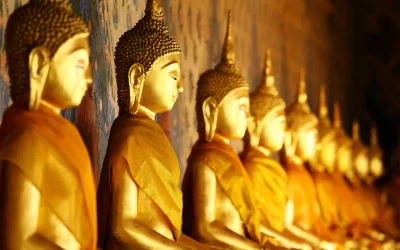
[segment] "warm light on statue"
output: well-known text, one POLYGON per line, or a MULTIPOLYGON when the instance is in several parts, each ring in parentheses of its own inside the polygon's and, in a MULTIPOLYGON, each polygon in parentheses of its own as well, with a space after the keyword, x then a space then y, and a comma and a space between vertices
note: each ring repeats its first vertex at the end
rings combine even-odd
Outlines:
POLYGON ((280 150, 284 143, 286 127, 286 119, 284 111, 286 106, 283 100, 278 94, 272 73, 271 57, 269 49, 267 52, 265 68, 263 80, 254 92, 250 94, 250 109, 252 116, 247 133, 244 139, 244 150, 241 155, 243 163, 255 188, 255 198, 261 212, 269 226, 265 227, 269 232, 283 246, 288 248, 303 249, 311 249, 311 246, 307 244, 304 240, 288 231, 285 227, 285 209, 287 201, 287 176, 282 166, 277 162, 270 158, 270 154, 280 150))
POLYGON ((174 151, 167 137, 155 119, 155 114, 168 111, 172 108, 178 97, 179 93, 183 91, 181 79, 180 58, 181 49, 169 32, 168 28, 163 18, 163 10, 158 0, 148 0, 144 17, 131 29, 125 32, 118 41, 115 52, 116 75, 118 91, 118 101, 120 112, 111 129, 107 151, 103 166, 98 190, 99 232, 98 246, 103 249, 204 249, 205 247, 191 239, 181 233, 182 219, 182 194, 179 187, 180 171, 178 160, 174 151))
POLYGON ((233 46, 233 38, 231 34, 230 12, 228 18, 227 30, 220 63, 213 69, 207 71, 201 75, 198 84, 196 100, 196 111, 197 115, 199 139, 194 145, 189 159, 182 186, 184 197, 184 222, 183 231, 200 242, 219 248, 240 249, 278 249, 272 236, 263 230, 264 221, 256 205, 252 183, 238 156, 229 144, 231 140, 242 138, 246 132, 249 115, 249 87, 247 82, 243 77, 235 63, 235 54, 233 46))
POLYGON ((0 130, 0 172, 1 180, 0 249, 81 249, 92 250, 96 249, 97 236, 95 186, 91 163, 88 152, 76 127, 60 115, 61 110, 78 106, 92 80, 89 59, 90 52, 87 27, 81 18, 75 14, 68 0, 32 0, 17 9, 9 17, 5 34, 5 45, 9 71, 13 104, 5 111, 0 130))

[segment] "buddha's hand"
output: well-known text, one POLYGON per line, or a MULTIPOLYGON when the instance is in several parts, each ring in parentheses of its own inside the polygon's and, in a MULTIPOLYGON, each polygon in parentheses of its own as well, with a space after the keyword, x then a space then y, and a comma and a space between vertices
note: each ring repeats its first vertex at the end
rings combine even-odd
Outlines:
POLYGON ((385 241, 384 244, 383 242, 380 248, 380 250, 396 250, 396 245, 394 240, 387 240, 389 241, 385 241))
POLYGON ((302 250, 310 250, 314 249, 308 244, 304 243, 300 243, 294 248, 302 250))
POLYGON ((323 250, 336 250, 338 249, 336 244, 329 242, 325 241, 321 241, 319 245, 319 248, 323 250))
POLYGON ((357 241, 351 240, 347 240, 346 242, 345 240, 344 247, 347 250, 352 250, 359 249, 359 245, 360 245, 357 241))

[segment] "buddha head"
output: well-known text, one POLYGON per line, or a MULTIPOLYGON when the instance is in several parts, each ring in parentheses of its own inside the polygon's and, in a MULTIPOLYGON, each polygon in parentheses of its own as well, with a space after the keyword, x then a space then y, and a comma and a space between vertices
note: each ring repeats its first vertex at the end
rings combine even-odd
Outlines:
POLYGON ((382 158, 382 151, 379 146, 378 144, 377 131, 375 126, 373 126, 371 130, 370 141, 370 145, 368 155, 369 153, 369 174, 370 174, 372 178, 370 179, 374 180, 380 178, 384 173, 382 158))
POLYGON ((335 157, 337 147, 336 136, 336 131, 332 126, 328 116, 328 108, 326 102, 326 92, 325 85, 321 85, 320 90, 319 115, 318 131, 319 141, 319 146, 317 158, 319 163, 325 167, 327 171, 331 173, 334 171, 335 165, 336 155, 335 157))
POLYGON ((72 7, 68 0, 30 0, 28 3, 16 9, 10 16, 8 20, 5 37, 5 48, 9 69, 11 96, 13 102, 24 102, 30 110, 37 110, 39 104, 44 102, 58 109, 65 109, 79 105, 88 87, 92 82, 89 59, 90 53, 88 38, 89 34, 86 25, 80 17, 73 12, 72 7))
POLYGON ((248 132, 244 139, 246 149, 259 146, 271 152, 279 151, 282 147, 284 142, 286 126, 285 107, 286 105, 284 101, 278 94, 275 84, 274 78, 272 73, 271 56, 270 50, 268 48, 266 55, 266 59, 264 75, 261 83, 254 92, 250 94, 250 110, 252 117, 250 124, 249 122, 248 132))
POLYGON ((288 138, 285 142, 285 151, 287 157, 296 156, 305 162, 314 158, 317 144, 318 128, 318 120, 315 114, 312 113, 307 102, 307 98, 305 76, 304 70, 301 70, 299 83, 295 101, 286 109, 287 129, 288 138))
POLYGON ((235 55, 233 45, 233 39, 231 33, 231 20, 229 11, 228 16, 227 31, 222 51, 221 62, 213 69, 207 71, 201 75, 198 83, 196 99, 196 109, 198 125, 198 131, 200 139, 204 139, 210 143, 216 134, 229 140, 240 139, 244 136, 247 128, 247 124, 249 116, 249 90, 248 83, 240 73, 238 68, 235 63, 235 55))
POLYGON ((336 141, 337 145, 336 160, 336 164, 337 170, 343 174, 347 172, 351 169, 352 163, 352 153, 351 146, 352 142, 342 127, 340 108, 338 101, 334 101, 334 105, 333 126, 336 131, 336 141))
POLYGON ((118 102, 120 114, 128 112, 135 115, 141 106, 155 113, 161 113, 171 110, 183 88, 181 84, 180 57, 181 49, 170 33, 168 28, 163 18, 163 10, 158 0, 148 0, 147 3, 144 17, 131 29, 127 31, 122 35, 117 43, 115 51, 115 59, 117 84, 118 102))
POLYGON ((353 140, 351 148, 352 148, 352 166, 353 170, 358 177, 362 179, 363 179, 367 178, 369 171, 369 164, 368 153, 367 149, 362 143, 360 139, 359 132, 359 125, 357 121, 354 121, 353 124, 352 135, 353 133, 353 140))

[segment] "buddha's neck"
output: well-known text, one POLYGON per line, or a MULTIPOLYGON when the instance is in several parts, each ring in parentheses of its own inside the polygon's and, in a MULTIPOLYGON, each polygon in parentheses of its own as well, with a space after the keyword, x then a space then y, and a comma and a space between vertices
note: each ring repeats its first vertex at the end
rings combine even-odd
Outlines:
POLYGON ((223 143, 229 144, 230 142, 231 141, 227 138, 216 133, 214 136, 213 140, 220 141, 225 142, 223 143))
POLYGON ((326 172, 324 171, 327 170, 325 166, 322 163, 316 162, 312 164, 311 163, 312 168, 316 171, 320 173, 326 172))
POLYGON ((53 105, 46 101, 42 100, 40 102, 41 105, 45 106, 56 113, 56 114, 60 114, 61 110, 61 109, 53 105))
POLYGON ((303 165, 304 161, 299 157, 295 155, 294 155, 290 157, 290 160, 296 164, 301 165, 303 165))
POLYGON ((271 153, 271 151, 264 147, 260 146, 259 146, 254 149, 258 151, 267 157, 270 157, 271 153))
POLYGON ((140 111, 145 114, 152 119, 155 120, 155 116, 156 114, 147 108, 141 105, 140 104, 139 111, 140 111))

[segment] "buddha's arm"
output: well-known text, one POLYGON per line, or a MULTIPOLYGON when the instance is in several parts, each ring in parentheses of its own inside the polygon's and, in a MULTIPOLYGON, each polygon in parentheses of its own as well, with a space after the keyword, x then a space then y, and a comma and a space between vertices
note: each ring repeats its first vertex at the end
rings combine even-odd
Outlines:
POLYGON ((317 247, 320 243, 320 239, 315 235, 297 226, 293 223, 294 217, 294 209, 293 202, 289 200, 286 207, 286 212, 285 225, 288 230, 289 231, 295 235, 305 240, 311 244, 317 247))
POLYGON ((0 249, 30 249, 57 250, 61 249, 49 240, 42 236, 36 231, 39 220, 40 194, 36 188, 25 176, 19 169, 18 167, 10 163, 3 163, 0 183, 1 183, 0 191, 1 189, 0 200, 1 208, 0 217, 0 249))
POLYGON ((279 244, 285 247, 292 248, 300 248, 304 247, 300 240, 296 239, 296 236, 292 235, 288 232, 278 232, 274 229, 262 222, 261 227, 261 233, 268 236, 272 236, 279 244))
POLYGON ((111 211, 112 215, 111 224, 111 231, 114 239, 119 249, 136 249, 140 248, 145 249, 184 249, 175 242, 165 237, 141 222, 137 219, 138 205, 138 187, 134 181, 130 173, 128 164, 124 158, 117 158, 113 163, 111 177, 111 188, 112 192, 111 199, 111 211))
POLYGON ((204 162, 196 162, 194 168, 192 179, 193 179, 193 197, 196 197, 191 201, 193 202, 194 226, 194 230, 201 240, 223 248, 246 249, 262 249, 262 246, 234 232, 228 228, 215 217, 216 204, 215 203, 216 197, 217 181, 214 173, 204 162))

